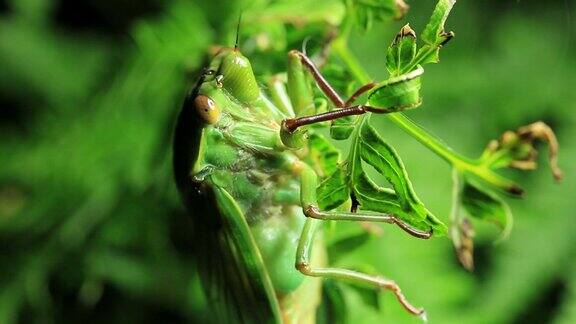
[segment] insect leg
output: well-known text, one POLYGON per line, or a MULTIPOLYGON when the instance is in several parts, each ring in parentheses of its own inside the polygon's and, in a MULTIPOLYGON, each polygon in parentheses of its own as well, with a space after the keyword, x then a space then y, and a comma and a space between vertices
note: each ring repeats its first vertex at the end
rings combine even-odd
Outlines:
POLYGON ((376 86, 377 84, 373 82, 371 82, 362 86, 355 91, 349 98, 345 103, 345 107, 347 107, 351 106, 358 97, 367 92, 376 86))
POLYGON ((363 114, 367 112, 387 113, 394 112, 384 109, 380 109, 365 105, 359 105, 335 110, 319 114, 296 118, 287 119, 283 120, 282 125, 284 129, 290 133, 294 132, 298 128, 303 126, 312 124, 320 122, 328 121, 340 118, 347 116, 363 114))
POLYGON ((305 67, 314 78, 317 84, 322 91, 330 100, 336 107, 340 108, 349 107, 359 96, 375 87, 377 84, 373 82, 368 83, 362 86, 358 89, 355 92, 348 100, 344 101, 335 90, 321 74, 310 58, 303 53, 295 50, 293 50, 289 53, 289 57, 297 57, 300 61, 303 67, 305 67))
POLYGON ((380 113, 387 113, 388 111, 384 109, 377 109, 366 105, 350 106, 359 96, 373 88, 377 84, 373 83, 369 83, 361 87, 345 102, 328 82, 320 73, 312 61, 303 53, 295 50, 291 50, 288 55, 289 59, 288 72, 287 92, 295 112, 296 118, 286 119, 282 121, 283 126, 283 131, 289 134, 294 133, 298 127, 315 123, 337 119, 346 116, 362 114, 368 111, 374 111, 380 113), (313 93, 304 74, 307 70, 314 78, 318 86, 322 91, 336 107, 337 109, 324 113, 317 114, 313 100, 313 93))
POLYGON ((330 212, 320 211, 315 205, 310 205, 305 208, 304 212, 307 217, 324 220, 337 220, 354 221, 377 222, 383 222, 397 225, 407 233, 415 237, 423 239, 427 239, 431 237, 432 233, 416 229, 402 221, 392 214, 371 214, 336 212, 330 212))
POLYGON ((410 304, 399 287, 394 281, 378 276, 373 276, 363 273, 346 269, 332 268, 315 268, 311 267, 311 251, 315 233, 320 221, 310 218, 306 220, 298 245, 295 265, 298 270, 305 275, 316 277, 338 279, 371 285, 377 288, 389 290, 394 293, 396 297, 403 307, 410 313, 424 317, 425 311, 410 304))
MULTIPOLYGON (((317 84, 322 91, 330 100, 335 106, 341 108, 345 107, 345 102, 340 96, 328 82, 320 73, 310 58, 309 58, 303 53, 296 50, 293 50, 288 53, 290 63, 293 64, 294 60, 298 60, 301 65, 307 70, 308 70, 315 80, 317 84)), ((300 68, 297 66, 289 66, 289 68, 296 69, 300 68)))
POLYGON ((301 202, 304 213, 307 217, 315 219, 326 220, 362 221, 377 222, 381 222, 395 224, 410 235, 423 239, 427 239, 432 236, 432 232, 428 232, 417 229, 413 227, 391 214, 377 214, 353 213, 329 211, 321 211, 317 206, 316 192, 317 184, 317 177, 314 171, 306 165, 301 172, 301 202))
POLYGON ((269 93, 272 101, 286 116, 290 117, 294 117, 295 113, 284 83, 279 76, 272 76, 268 83, 269 93))

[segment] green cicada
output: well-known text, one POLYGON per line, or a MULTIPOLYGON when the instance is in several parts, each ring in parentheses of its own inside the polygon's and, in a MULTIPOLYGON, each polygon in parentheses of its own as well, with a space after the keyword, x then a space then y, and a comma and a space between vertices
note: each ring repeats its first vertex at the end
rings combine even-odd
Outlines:
MULTIPOLYGON (((276 81, 266 92, 259 87, 248 59, 236 47, 222 49, 212 60, 186 98, 176 126, 174 145, 174 168, 178 188, 193 219, 196 256, 199 270, 209 304, 214 307, 216 323, 314 323, 316 310, 321 300, 321 278, 351 281, 391 291, 408 312, 423 316, 425 311, 410 304, 393 281, 380 277, 345 269, 331 268, 326 262, 326 249, 322 237, 321 226, 324 220, 385 222, 395 224, 408 233, 419 238, 430 238, 434 226, 424 229, 412 226, 392 214, 341 210, 322 210, 317 200, 318 166, 310 156, 309 140, 322 141, 323 136, 307 125, 370 112, 389 112, 395 107, 377 107, 351 104, 361 93, 375 89, 375 84, 364 85, 348 100, 343 100, 333 89, 306 55, 297 51, 288 52, 287 82, 276 81), (310 86, 312 78, 334 108, 319 113, 310 86)), ((404 87, 410 87, 410 76, 398 81, 397 91, 402 92, 404 87)), ((389 97, 388 101, 403 105, 408 103, 389 97)), ((384 85, 382 97, 391 92, 384 85)))

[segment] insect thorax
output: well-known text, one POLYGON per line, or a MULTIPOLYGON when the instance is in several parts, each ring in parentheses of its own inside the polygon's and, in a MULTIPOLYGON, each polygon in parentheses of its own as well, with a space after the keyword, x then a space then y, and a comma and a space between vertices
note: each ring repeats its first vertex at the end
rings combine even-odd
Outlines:
POLYGON ((230 140, 226 133, 227 129, 220 129, 213 127, 205 127, 203 134, 203 147, 197 165, 201 165, 201 169, 210 169, 209 176, 203 179, 213 185, 219 186, 229 192, 241 208, 249 224, 254 224, 270 217, 281 215, 286 207, 293 206, 299 206, 299 181, 292 171, 294 163, 298 163, 299 159, 296 155, 289 151, 271 152, 257 152, 241 145, 234 141, 230 140))
MULTIPOLYGON (((302 283, 305 277, 293 267, 298 240, 305 220, 299 200, 300 192, 300 183, 293 171, 294 163, 300 163, 300 159, 290 151, 270 152, 256 152, 227 139, 226 130, 207 126, 204 131, 204 146, 199 157, 204 165, 210 169, 210 174, 203 179, 210 185, 217 186, 227 191, 235 200, 248 224, 262 256, 276 292, 281 295, 293 293, 302 283)), ((318 251, 318 255, 324 254, 318 251)))

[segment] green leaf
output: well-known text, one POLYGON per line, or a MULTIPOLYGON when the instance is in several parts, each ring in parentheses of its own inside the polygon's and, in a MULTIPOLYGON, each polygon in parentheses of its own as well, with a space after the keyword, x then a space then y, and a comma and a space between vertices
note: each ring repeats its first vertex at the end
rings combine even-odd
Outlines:
POLYGON ((374 22, 401 18, 404 15, 408 8, 406 4, 402 1, 392 0, 353 0, 347 1, 348 7, 348 11, 355 13, 357 22, 366 30, 369 30, 372 26, 374 22))
POLYGON ((337 170, 340 157, 340 151, 328 140, 326 138, 315 133, 311 133, 308 140, 309 154, 311 165, 317 166, 316 171, 318 175, 323 179, 337 170))
POLYGON ((330 128, 330 135, 332 139, 339 140, 344 140, 349 138, 353 131, 358 117, 356 116, 348 116, 343 118, 339 118, 332 121, 330 128))
POLYGON ((360 204, 360 209, 382 213, 389 213, 395 215, 404 221, 418 229, 425 231, 432 229, 436 236, 446 235, 447 227, 430 212, 425 208, 423 214, 419 214, 414 210, 405 210, 399 202, 396 194, 391 189, 381 187, 374 183, 365 173, 361 172, 354 180, 353 189, 356 197, 360 204))
POLYGON ((336 170, 327 178, 321 183, 317 189, 317 196, 319 208, 323 210, 331 210, 341 205, 349 199, 350 195, 350 189, 347 183, 346 174, 343 168, 341 168, 336 170))
POLYGON ((414 70, 396 77, 393 77, 379 84, 369 93, 368 100, 369 105, 385 112, 394 112, 416 107, 420 105, 422 101, 420 93, 421 83, 420 77, 424 71, 422 67, 419 66, 414 70))
POLYGON ((347 170, 353 192, 360 205, 361 210, 393 214, 418 229, 426 231, 432 228, 435 234, 440 235, 445 234, 447 230, 445 225, 426 209, 416 196, 401 161, 393 149, 383 141, 365 118, 360 125, 360 130, 351 146, 351 153, 348 159, 348 166, 347 170), (366 175, 362 168, 361 160, 365 161, 386 177, 394 189, 380 187, 366 175))
POLYGON ((429 21, 421 35, 422 40, 429 45, 435 45, 437 46, 442 45, 451 38, 453 37, 453 33, 451 32, 446 33, 444 30, 444 26, 450 12, 453 6, 456 2, 456 0, 439 0, 433 12, 429 21))
POLYGON ((437 63, 439 60, 439 50, 445 44, 454 36, 454 32, 444 32, 444 26, 445 22, 456 0, 439 0, 429 21, 421 35, 424 45, 416 51, 416 36, 414 31, 406 24, 397 35, 392 45, 388 48, 386 65, 388 70, 392 76, 397 76, 402 74, 411 72, 420 65, 431 63, 437 63))
POLYGON ((376 131, 369 123, 365 123, 361 130, 361 146, 360 153, 362 160, 366 162, 376 169, 380 174, 384 175, 393 188, 396 196, 396 200, 403 212, 395 212, 399 217, 408 222, 421 227, 422 225, 417 223, 426 220, 432 221, 429 225, 441 223, 431 214, 419 200, 414 191, 406 170, 402 162, 394 149, 383 140, 376 131))
POLYGON ((393 42, 389 47, 387 51, 386 64, 387 69, 391 76, 396 76, 400 75, 403 67, 409 65, 416 55, 416 34, 407 23, 396 36, 393 42))
POLYGON ((393 187, 403 208, 407 209, 411 206, 421 206, 422 204, 416 196, 406 170, 402 162, 394 149, 383 140, 376 131, 369 123, 365 123, 361 130, 361 147, 360 152, 362 160, 374 167, 380 174, 384 175, 393 187))
POLYGON ((346 323, 348 315, 348 307, 340 284, 332 280, 328 279, 323 281, 323 288, 322 301, 317 312, 317 324, 341 324, 346 323))
POLYGON ((512 227, 512 215, 509 206, 495 194, 468 181, 466 181, 462 190, 462 196, 461 200, 462 204, 471 217, 490 222, 495 224, 502 229, 502 238, 507 237, 512 227))
POLYGON ((353 188, 356 197, 360 203, 362 210, 368 210, 377 212, 397 214, 395 215, 406 214, 398 200, 396 193, 391 189, 378 186, 362 171, 354 180, 353 188))
POLYGON ((439 60, 439 51, 441 47, 454 37, 454 32, 444 32, 444 24, 456 0, 439 0, 429 21, 421 35, 421 38, 425 44, 418 51, 413 61, 407 69, 403 70, 403 72, 408 72, 415 66, 430 63, 437 63, 439 60))

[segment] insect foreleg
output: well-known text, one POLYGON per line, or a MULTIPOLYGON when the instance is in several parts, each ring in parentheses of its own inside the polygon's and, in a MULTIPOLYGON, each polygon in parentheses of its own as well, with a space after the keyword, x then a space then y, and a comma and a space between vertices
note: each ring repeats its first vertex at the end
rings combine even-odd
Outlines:
POLYGON ((288 55, 290 64, 288 68, 292 69, 305 68, 312 76, 320 89, 330 100, 337 108, 342 108, 349 107, 359 96, 375 87, 377 84, 373 82, 368 83, 360 87, 351 97, 344 101, 341 97, 322 75, 309 57, 308 57, 303 53, 296 50, 291 50, 288 55), (294 60, 298 60, 301 65, 294 63, 294 60))
POLYGON ((298 60, 305 69, 308 70, 315 80, 317 84, 322 91, 330 100, 336 107, 341 108, 345 107, 345 102, 340 96, 328 82, 321 74, 314 64, 311 59, 307 57, 304 53, 294 50, 293 50, 288 53, 290 63, 289 68, 299 68, 299 66, 294 64, 294 60, 298 60))
POLYGON ((382 113, 392 112, 385 109, 379 109, 364 105, 350 106, 359 96, 375 87, 377 84, 371 82, 359 88, 348 100, 344 101, 341 97, 321 74, 310 58, 303 53, 295 50, 289 51, 288 91, 290 98, 294 105, 297 118, 285 119, 283 122, 285 132, 292 133, 299 127, 315 123, 337 119, 346 116, 362 114, 371 111, 382 113), (307 81, 303 75, 303 71, 308 71, 312 76, 318 86, 322 91, 334 105, 337 109, 325 113, 315 114, 311 91, 307 86, 307 81))
POLYGON ((272 101, 286 116, 290 117, 294 117, 295 113, 287 91, 284 82, 277 76, 273 76, 268 83, 269 93, 272 101))

